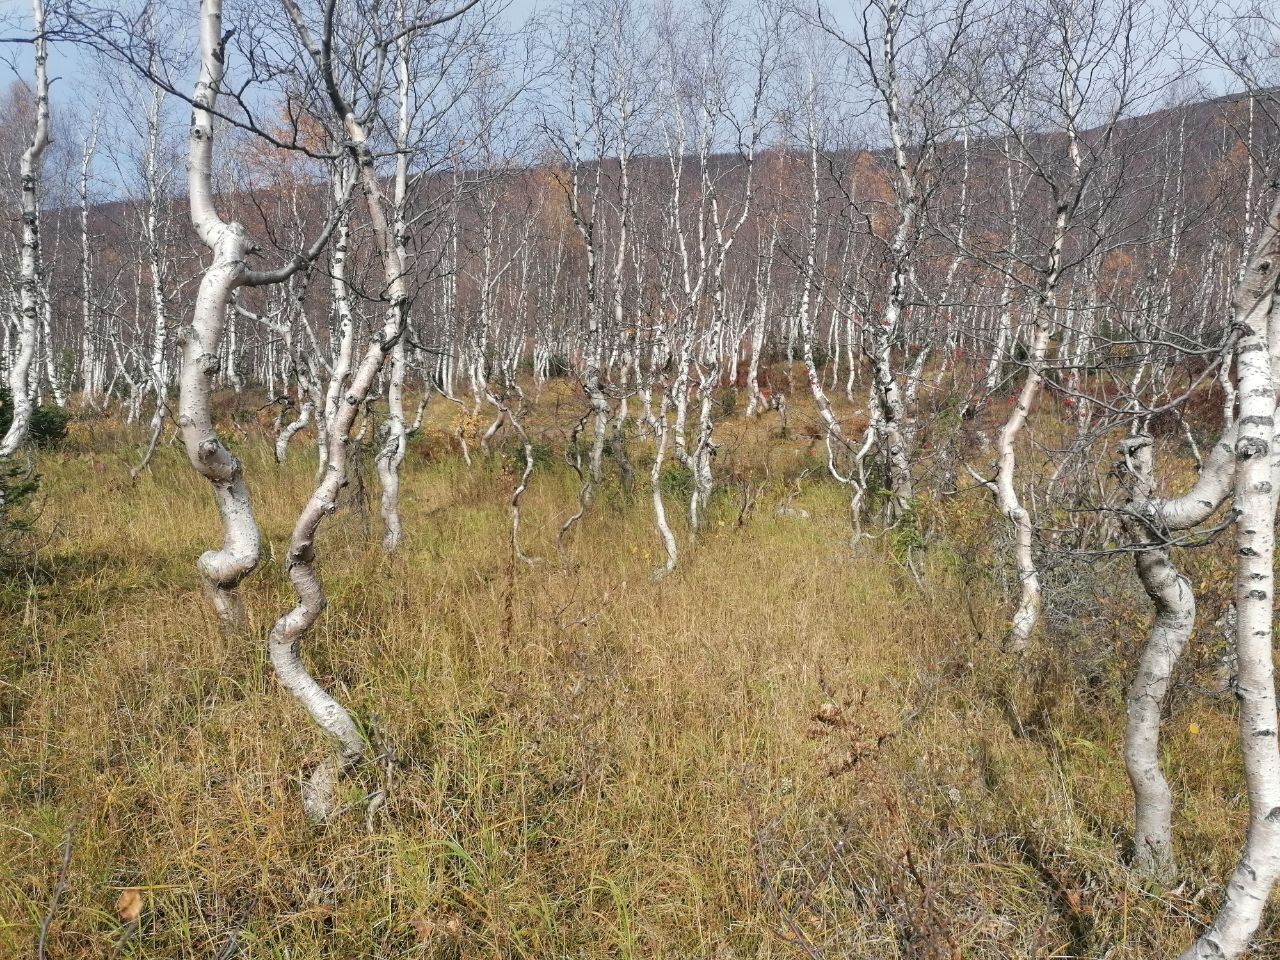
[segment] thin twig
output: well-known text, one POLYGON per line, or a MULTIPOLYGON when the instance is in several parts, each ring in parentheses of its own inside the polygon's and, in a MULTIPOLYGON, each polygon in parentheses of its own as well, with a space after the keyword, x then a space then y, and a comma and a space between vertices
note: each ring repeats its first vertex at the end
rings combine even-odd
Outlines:
POLYGON ((66 829, 61 845, 61 867, 47 909, 40 922, 35 951, 35 960, 46 960, 48 933, 60 902, 66 891, 68 884, 73 845, 76 829, 74 823, 66 829))

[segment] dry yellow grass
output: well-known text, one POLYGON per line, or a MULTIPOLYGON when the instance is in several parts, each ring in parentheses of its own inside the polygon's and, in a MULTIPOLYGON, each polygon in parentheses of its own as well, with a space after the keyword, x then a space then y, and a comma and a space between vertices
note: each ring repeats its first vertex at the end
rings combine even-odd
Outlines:
MULTIPOLYGON (((77 424, 67 449, 42 457, 44 507, 37 563, 0 598, 0 956, 28 956, 59 881, 60 843, 71 830, 71 864, 51 928, 48 956, 320 958, 897 958, 1164 957, 1189 940, 1212 908, 1244 823, 1229 704, 1183 697, 1169 726, 1168 752, 1180 802, 1178 837, 1189 883, 1174 893, 1146 890, 1125 866, 1129 799, 1119 752, 1125 660, 1146 615, 1095 628, 1093 673, 1075 668, 1072 649, 1049 638, 1029 662, 1014 666, 999 657, 1000 595, 981 558, 994 521, 980 496, 929 507, 936 538, 922 556, 923 588, 897 560, 892 536, 847 555, 843 492, 816 480, 798 498, 811 520, 775 517, 771 508, 804 457, 805 440, 764 442, 768 427, 728 421, 726 449, 758 471, 767 445, 773 468, 759 509, 740 527, 731 493, 717 505, 710 529, 666 582, 650 582, 658 550, 646 499, 607 489, 559 556, 553 534, 575 499, 574 477, 563 466, 541 466, 526 501, 526 550, 544 559, 530 569, 508 562, 505 499, 512 481, 499 456, 466 467, 442 451, 455 410, 443 404, 405 469, 403 553, 386 559, 355 508, 344 509, 322 532, 321 566, 331 605, 305 646, 312 669, 354 707, 388 760, 348 785, 351 809, 324 828, 308 824, 298 808, 298 777, 327 747, 269 674, 261 638, 290 600, 278 554, 310 485, 313 452, 298 443, 281 470, 256 428, 239 432, 252 492, 271 551, 244 590, 255 628, 249 636, 220 636, 198 590, 192 559, 216 538, 211 498, 175 448, 163 448, 152 471, 131 488, 124 465, 138 437, 104 424, 77 424), (362 798, 389 776, 389 801, 366 831, 362 798)), ((543 398, 542 433, 572 420, 575 397, 543 398)), ((1280 955, 1274 920, 1260 956, 1280 955)))

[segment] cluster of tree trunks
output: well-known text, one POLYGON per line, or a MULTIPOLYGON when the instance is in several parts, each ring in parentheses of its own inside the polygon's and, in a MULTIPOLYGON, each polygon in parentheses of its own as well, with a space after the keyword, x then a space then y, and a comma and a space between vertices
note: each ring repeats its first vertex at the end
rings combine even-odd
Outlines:
POLYGON ((517 30, 479 0, 319 3, 279 0, 235 13, 255 28, 229 30, 223 0, 199 0, 195 88, 173 81, 171 41, 189 10, 32 0, 30 23, 8 40, 30 47, 32 76, 3 106, 22 135, 1 141, 14 215, 0 358, 12 410, 0 458, 20 455, 41 402, 150 422, 133 478, 147 469, 171 419, 195 473, 210 484, 224 538, 195 564, 223 628, 248 628, 238 586, 257 568, 263 542, 244 465, 217 432, 214 391, 261 391, 276 409, 275 459, 284 463, 296 438, 314 437, 316 476, 285 553, 296 604, 277 618, 266 641, 279 681, 335 745, 306 779, 302 804, 317 821, 335 814, 338 783, 367 756, 366 734, 349 708, 307 670, 301 647, 325 606, 316 535, 349 479, 353 451, 372 426, 384 549, 401 550, 400 471, 432 395, 459 407, 458 451, 468 464, 508 432, 523 462, 509 501, 512 561, 523 561, 519 508, 537 457, 524 418, 551 378, 570 377, 581 391, 582 413, 564 452, 581 481, 578 502, 559 530, 565 543, 607 483, 647 484, 664 577, 680 562, 668 490, 685 490, 686 541, 695 543, 719 483, 717 427, 742 391, 748 418, 808 410, 830 477, 848 490, 852 550, 874 529, 913 525, 920 497, 989 491, 1017 589, 1004 649, 1021 655, 1044 627, 1044 549, 1131 553, 1154 617, 1128 692, 1124 754, 1135 794, 1134 867, 1162 881, 1175 878, 1173 793, 1160 765, 1160 721, 1177 661, 1193 638, 1197 597, 1174 552, 1229 530, 1235 541, 1234 647, 1250 829, 1218 915, 1185 957, 1237 957, 1246 951, 1280 869, 1280 756, 1272 648, 1274 530, 1280 479, 1276 392, 1280 377, 1280 133, 1272 14, 1250 8, 1168 10, 1136 1, 871 0, 857 10, 704 0, 688 10, 610 0, 567 0, 539 27, 517 30), (115 70, 111 109, 134 125, 50 111, 49 50, 71 43, 115 70), (1180 68, 1162 54, 1173 35, 1194 41, 1240 91, 1206 103, 1172 98, 1180 68), (1180 497, 1161 493, 1155 424, 1173 422, 1199 477, 1180 497), (131 160, 107 204, 97 177, 104 153, 131 160), (1066 431, 1067 447, 1048 451, 1035 434, 1046 415, 1066 431), (1121 462, 1107 480, 1096 453, 1120 442, 1121 462), (172 173, 180 153, 187 163, 185 196, 172 173), (1197 399, 1221 392, 1208 423, 1197 399), (1073 517, 1067 531, 1045 521, 1055 510, 1073 517), (1218 438, 1202 458, 1196 431, 1218 438))

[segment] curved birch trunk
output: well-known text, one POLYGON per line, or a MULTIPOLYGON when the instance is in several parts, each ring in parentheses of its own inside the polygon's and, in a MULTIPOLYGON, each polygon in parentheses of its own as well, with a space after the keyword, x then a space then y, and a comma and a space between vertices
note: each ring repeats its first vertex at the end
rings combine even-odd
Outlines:
MULTIPOLYGON (((848 452, 852 450, 822 385, 813 350, 813 322, 810 315, 817 274, 816 255, 819 211, 820 205, 817 131, 811 115, 809 127, 811 204, 800 301, 796 313, 796 321, 800 334, 801 354, 810 390, 824 426, 824 440, 827 453, 828 471, 834 479, 850 488, 850 518, 851 524, 850 547, 854 548, 862 536, 861 513, 865 489, 864 461, 877 434, 875 427, 870 422, 860 450, 853 454, 853 462, 847 475, 842 474, 838 466, 838 449, 848 452)), ((869 395, 869 408, 878 403, 874 387, 869 395)), ((816 298, 821 301, 820 289, 816 298)))
POLYGON ((183 359, 179 382, 178 423, 192 467, 212 485, 224 532, 223 546, 203 553, 197 562, 208 597, 224 627, 237 630, 245 624, 244 610, 235 588, 257 565, 260 552, 260 536, 239 459, 222 444, 213 426, 209 399, 219 367, 218 353, 229 301, 234 290, 245 282, 246 258, 256 248, 241 224, 222 222, 212 204, 213 119, 211 114, 222 78, 224 57, 221 0, 202 0, 200 14, 200 72, 193 97, 194 106, 189 141, 188 182, 193 227, 215 259, 201 278, 191 325, 178 332, 183 359))
POLYGON ((351 427, 382 360, 382 344, 374 340, 331 424, 324 474, 295 523, 286 559, 286 568, 298 600, 294 608, 277 620, 268 637, 269 654, 281 685, 301 703, 318 726, 338 741, 340 752, 321 763, 304 784, 302 792, 303 809, 312 820, 323 821, 332 813, 333 799, 339 776, 363 755, 365 740, 352 715, 309 674, 300 656, 300 639, 315 623, 327 602, 316 572, 314 539, 323 517, 336 511, 338 494, 345 481, 347 452, 351 427))
POLYGON ((1175 873, 1172 830, 1172 792, 1160 766, 1159 748, 1160 722, 1173 670, 1191 635, 1195 619, 1195 597, 1189 580, 1174 567, 1158 524, 1158 509, 1154 503, 1153 451, 1150 437, 1131 437, 1122 445, 1133 482, 1130 511, 1135 515, 1124 522, 1132 538, 1151 547, 1135 554, 1135 569, 1156 611, 1141 654, 1135 675, 1126 692, 1125 764, 1134 794, 1134 861, 1140 871, 1168 882, 1175 873))
MULTIPOLYGON (((364 756, 366 741, 353 716, 308 672, 301 658, 300 643, 325 608, 326 600, 316 569, 315 538, 323 518, 337 511, 339 493, 346 481, 347 459, 353 425, 389 353, 401 336, 405 294, 397 269, 385 326, 369 345, 341 399, 329 429, 324 472, 294 525, 285 564, 298 601, 294 608, 277 620, 268 637, 270 656, 281 685, 300 702, 317 725, 337 743, 337 752, 318 765, 303 785, 302 802, 306 815, 320 823, 334 812, 334 797, 339 778, 364 756)), ((365 191, 371 190, 369 178, 376 178, 371 165, 367 174, 362 170, 365 191)))
POLYGON ((334 741, 337 750, 314 770, 302 789, 303 810, 315 821, 324 821, 333 813, 337 779, 363 757, 367 742, 350 712, 310 675, 301 659, 300 642, 319 617, 327 601, 316 570, 315 537, 324 518, 337 510, 337 497, 346 480, 347 456, 356 416, 365 406, 385 363, 403 336, 408 303, 405 267, 387 212, 388 206, 363 123, 343 97, 332 71, 333 20, 327 17, 321 42, 315 39, 296 0, 283 0, 283 5, 328 92, 332 107, 344 128, 347 150, 364 197, 375 246, 381 258, 388 306, 382 329, 372 337, 328 426, 328 445, 325 469, 295 525, 285 563, 298 600, 294 608, 277 620, 268 637, 270 655, 282 686, 298 700, 318 726, 334 741))
POLYGON ((236 629, 245 624, 244 608, 235 588, 257 566, 260 553, 260 538, 240 460, 223 445, 214 428, 210 404, 211 391, 220 367, 219 349, 232 295, 240 286, 263 286, 284 281, 320 253, 335 226, 332 220, 308 250, 277 270, 261 272, 249 268, 246 259, 258 249, 241 223, 222 221, 212 200, 213 110, 222 80, 225 57, 221 0, 201 0, 199 33, 200 71, 192 98, 194 104, 189 138, 188 187, 192 222, 198 237, 213 254, 213 261, 201 277, 191 324, 178 332, 183 360, 179 381, 178 424, 193 469, 211 483, 223 526, 223 547, 204 552, 197 562, 208 596, 224 627, 236 629))
POLYGON ((1020 501, 1015 483, 1016 462, 1016 442, 1042 384, 1044 361, 1052 332, 1050 309, 1048 303, 1040 303, 1036 312, 1034 337, 1028 360, 1029 368, 1013 410, 999 432, 998 445, 998 471, 992 486, 998 508, 1013 526, 1015 567, 1020 583, 1020 600, 1012 619, 1011 632, 1005 644, 1005 651, 1014 654, 1024 652, 1038 620, 1041 606, 1041 587, 1033 552, 1033 527, 1029 513, 1020 501))
POLYGON ((283 464, 286 458, 288 445, 294 436, 311 422, 315 409, 315 404, 312 400, 308 399, 303 402, 298 417, 282 428, 276 438, 274 449, 275 460, 279 464, 283 464))
POLYGON ((1173 672, 1194 628, 1196 606, 1192 584, 1173 566, 1168 549, 1169 532, 1192 528, 1212 516, 1229 497, 1234 477, 1234 426, 1229 424, 1192 489, 1178 499, 1156 499, 1151 437, 1131 436, 1122 445, 1132 484, 1125 525, 1132 538, 1151 547, 1135 554, 1135 569, 1156 611, 1126 698, 1125 763, 1135 796, 1135 864, 1141 871, 1169 882, 1176 872, 1172 835, 1172 795, 1159 763, 1160 718, 1173 672))
POLYGON ((238 628, 244 625, 244 609, 235 591, 240 581, 258 565, 260 537, 239 459, 222 444, 213 427, 210 400, 213 383, 220 367, 216 348, 221 336, 227 300, 243 269, 243 259, 251 245, 239 224, 220 224, 211 246, 216 258, 200 283, 192 325, 179 333, 184 360, 179 385, 178 422, 191 465, 212 484, 224 531, 224 543, 220 549, 206 551, 197 562, 210 601, 225 627, 238 628))
POLYGON ((1239 661, 1237 689, 1240 738, 1249 808, 1249 826, 1239 862, 1228 881, 1225 899, 1215 920, 1180 960, 1232 960, 1246 952, 1280 871, 1280 757, 1273 649, 1275 523, 1280 454, 1275 423, 1275 341, 1277 282, 1280 277, 1280 202, 1277 198, 1238 288, 1233 308, 1240 333, 1236 365, 1240 406, 1235 443, 1235 506, 1237 511, 1236 650, 1239 661))
MULTIPOLYGON (((1033 550, 1033 527, 1029 513, 1021 503, 1015 483, 1016 467, 1016 443, 1043 383, 1045 364, 1053 332, 1057 290, 1062 270, 1062 254, 1071 220, 1071 211, 1068 205, 1059 205, 1055 218, 1054 233, 1047 266, 1033 307, 1031 343, 1028 352, 1025 377, 1009 416, 999 431, 997 475, 988 485, 995 497, 997 507, 1014 528, 1014 562, 1020 584, 1020 600, 1012 619, 1010 634, 1005 643, 1005 652, 1019 655, 1026 650, 1032 633, 1038 623, 1041 606, 1041 587, 1033 550)), ((1072 150, 1077 180, 1080 176, 1078 153, 1072 150)))
POLYGON ((664 391, 655 420, 655 451, 650 473, 651 495, 655 518, 655 523, 664 548, 665 556, 664 564, 652 573, 655 580, 661 579, 673 571, 677 565, 678 553, 677 544, 667 519, 665 506, 662 495, 661 482, 662 468, 664 463, 669 431, 668 420, 668 410, 671 403, 668 392, 664 391))

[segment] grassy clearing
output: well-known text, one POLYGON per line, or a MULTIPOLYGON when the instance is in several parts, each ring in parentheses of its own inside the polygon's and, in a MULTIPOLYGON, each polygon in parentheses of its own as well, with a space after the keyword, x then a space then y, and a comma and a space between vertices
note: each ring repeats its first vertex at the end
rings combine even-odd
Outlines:
MULTIPOLYGON (((355 708, 388 762, 350 785, 351 811, 323 829, 306 823, 298 806, 298 777, 326 748, 265 667, 263 635, 290 600, 278 554, 311 483, 312 453, 297 443, 286 468, 275 467, 260 426, 232 424, 270 550, 245 588, 254 631, 243 637, 220 636, 198 590, 192 559, 216 538, 211 498, 174 447, 162 448, 152 471, 131 488, 124 465, 139 438, 110 425, 77 423, 67 449, 43 456, 43 544, 33 566, 0 595, 0 956, 27 956, 59 879, 60 843, 73 830, 71 870, 51 928, 50 957, 226 957, 281 958, 837 958, 1164 957, 1188 941, 1213 908, 1245 819, 1229 704, 1187 694, 1176 697, 1167 748, 1181 806, 1178 839, 1189 882, 1173 893, 1145 890, 1126 867, 1130 799, 1119 753, 1126 660, 1146 623, 1123 561, 1098 571, 1115 604, 1071 638, 1051 636, 1017 668, 997 655, 1002 618, 1000 580, 987 566, 993 521, 984 498, 926 505, 933 539, 922 560, 923 587, 898 560, 891 536, 847 554, 844 493, 810 475, 796 501, 811 518, 775 517, 772 508, 810 458, 806 438, 765 443, 770 425, 728 420, 725 451, 767 484, 759 506, 741 526, 733 490, 722 494, 708 532, 661 585, 648 578, 660 552, 642 486, 633 503, 610 486, 558 556, 553 535, 575 499, 575 478, 561 465, 543 465, 526 499, 526 550, 544 559, 531 569, 508 562, 506 501, 513 475, 503 456, 480 457, 470 471, 447 449, 455 410, 441 404, 405 466, 403 553, 385 558, 358 504, 348 505, 323 530, 321 566, 331 605, 305 646, 312 669, 355 708), (388 778, 391 798, 367 831, 362 798, 388 778), (142 896, 138 919, 122 924, 117 899, 131 887, 142 896)), ((537 429, 557 450, 580 402, 568 393, 544 398, 537 429)), ((1265 928, 1260 956, 1280 955, 1280 928, 1265 928)))

